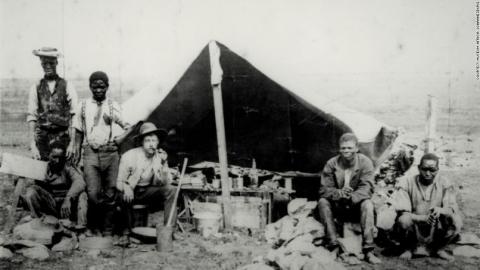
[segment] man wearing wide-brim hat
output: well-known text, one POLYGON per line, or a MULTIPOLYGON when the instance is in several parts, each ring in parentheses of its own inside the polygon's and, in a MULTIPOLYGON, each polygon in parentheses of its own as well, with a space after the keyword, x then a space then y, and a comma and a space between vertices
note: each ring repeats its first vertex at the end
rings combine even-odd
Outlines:
POLYGON ((48 160, 50 149, 49 145, 54 142, 58 142, 67 147, 70 140, 68 129, 71 127, 72 117, 74 115, 77 102, 77 94, 72 83, 68 82, 57 74, 56 68, 58 64, 58 59, 61 55, 56 48, 45 47, 33 51, 34 55, 39 57, 45 76, 32 86, 29 91, 28 102, 27 121, 29 125, 29 133, 31 137, 30 147, 33 158, 37 159, 48 160))
POLYGON ((136 137, 139 146, 124 153, 121 157, 117 182, 117 189, 122 192, 123 206, 123 213, 128 221, 127 227, 130 229, 131 224, 131 213, 128 207, 133 204, 141 204, 153 207, 163 204, 165 212, 164 221, 166 224, 171 209, 174 207, 174 214, 172 224, 175 224, 176 216, 176 207, 174 204, 175 189, 170 185, 172 177, 169 171, 167 159, 167 153, 160 148, 160 144, 165 140, 167 133, 165 130, 159 129, 152 123, 146 122, 140 126, 139 133, 136 137))

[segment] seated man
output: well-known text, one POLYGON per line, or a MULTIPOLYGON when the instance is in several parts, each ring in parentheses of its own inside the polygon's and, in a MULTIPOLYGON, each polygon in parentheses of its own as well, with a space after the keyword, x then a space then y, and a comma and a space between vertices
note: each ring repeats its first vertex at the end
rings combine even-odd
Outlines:
POLYGON ((410 259, 413 252, 417 254, 434 255, 447 260, 453 260, 453 257, 443 249, 450 242, 457 237, 462 225, 460 214, 456 200, 456 193, 455 188, 451 181, 438 172, 439 166, 439 158, 433 154, 425 154, 421 159, 418 168, 419 174, 400 179, 396 186, 397 188, 394 199, 394 205, 399 214, 396 225, 396 229, 400 232, 399 239, 401 245, 405 250, 401 257, 405 259, 410 259))
POLYGON ((132 224, 132 217, 130 207, 133 204, 144 204, 153 207, 164 204, 164 224, 167 223, 170 211, 174 207, 173 219, 171 224, 176 224, 176 207, 174 204, 175 189, 170 185, 171 179, 168 166, 166 152, 159 148, 160 139, 166 138, 166 132, 156 128, 153 123, 145 122, 140 128, 137 138, 141 146, 132 149, 123 154, 120 161, 119 171, 116 185, 118 190, 123 193, 123 203, 122 212, 127 222, 129 230, 132 224))
POLYGON ((374 244, 374 208, 371 199, 373 188, 373 183, 374 171, 372 162, 368 157, 358 152, 358 140, 354 134, 350 133, 346 133, 340 137, 339 142, 340 150, 340 154, 330 159, 326 164, 321 175, 321 181, 319 207, 320 220, 326 228, 327 248, 333 250, 339 247, 334 219, 345 221, 351 221, 352 218, 360 220, 362 230, 363 242, 362 244, 365 260, 371 263, 380 263, 381 261, 373 254, 374 244))
POLYGON ((35 184, 27 188, 25 196, 23 198, 30 212, 32 217, 40 217, 43 215, 51 215, 60 218, 69 218, 73 221, 75 216, 77 221, 75 228, 80 230, 86 227, 87 218, 88 198, 85 189, 86 185, 82 175, 78 169, 66 164, 66 150, 63 144, 56 142, 50 145, 51 153, 50 151, 46 176, 44 181, 36 181, 35 184))

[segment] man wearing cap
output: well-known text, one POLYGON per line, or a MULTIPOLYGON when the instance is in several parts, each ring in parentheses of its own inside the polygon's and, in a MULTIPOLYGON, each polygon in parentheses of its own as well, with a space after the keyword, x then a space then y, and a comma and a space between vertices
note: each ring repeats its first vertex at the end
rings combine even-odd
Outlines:
POLYGON ((139 133, 136 138, 139 146, 124 153, 121 158, 116 186, 119 191, 123 193, 123 212, 126 216, 128 229, 132 224, 130 208, 131 204, 143 204, 153 208, 164 205, 164 225, 168 222, 170 211, 173 207, 173 215, 172 224, 176 224, 176 207, 174 204, 175 189, 170 185, 172 177, 169 171, 166 152, 159 147, 161 142, 166 138, 167 132, 161 129, 157 129, 153 123, 145 122, 140 128, 139 133))
POLYGON ((353 133, 344 133, 339 140, 340 154, 330 159, 326 164, 321 174, 321 181, 319 207, 320 219, 326 229, 327 243, 327 247, 331 249, 335 249, 339 246, 334 219, 343 221, 347 221, 352 218, 359 220, 362 230, 362 246, 366 261, 373 263, 380 263, 381 261, 373 254, 374 244, 374 208, 371 199, 373 191, 374 169, 372 161, 364 155, 358 152, 358 139, 353 133))
POLYGON ((33 51, 33 54, 39 57, 44 73, 44 77, 29 89, 27 120, 31 137, 30 147, 33 158, 47 161, 50 150, 49 145, 54 142, 59 142, 67 147, 70 141, 69 132, 71 125, 72 116, 75 112, 75 108, 77 103, 77 94, 72 83, 68 82, 57 74, 56 69, 58 63, 57 58, 61 56, 57 49, 44 47, 33 51))
POLYGON ((83 160, 84 172, 87 185, 87 191, 90 205, 89 210, 89 226, 94 234, 98 234, 99 230, 103 229, 104 234, 108 236, 112 234, 113 225, 112 222, 115 204, 115 185, 118 172, 118 166, 119 160, 118 147, 114 141, 115 137, 123 132, 120 128, 127 128, 130 126, 123 121, 120 107, 117 103, 106 97, 106 93, 109 87, 109 80, 107 74, 101 71, 98 71, 91 74, 89 81, 92 98, 82 100, 77 107, 73 121, 73 126, 76 131, 76 136, 72 137, 72 147, 74 150, 74 160, 78 161, 81 151, 81 146, 83 141, 83 160))
POLYGON ((394 194, 394 206, 399 215, 394 228, 397 230, 399 241, 404 252, 400 257, 404 259, 411 259, 413 255, 435 255, 441 258, 449 261, 455 259, 445 251, 445 246, 454 240, 459 234, 462 224, 460 213, 456 199, 456 189, 452 182, 441 173, 439 173, 439 158, 435 155, 430 153, 424 155, 421 159, 418 168, 418 175, 408 176, 400 179, 396 186, 397 190, 394 194))

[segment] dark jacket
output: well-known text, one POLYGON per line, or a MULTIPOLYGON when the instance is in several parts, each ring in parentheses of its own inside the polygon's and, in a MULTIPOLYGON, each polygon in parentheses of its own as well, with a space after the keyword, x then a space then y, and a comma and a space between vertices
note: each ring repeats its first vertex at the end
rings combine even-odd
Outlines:
MULTIPOLYGON (((351 200, 353 204, 357 204, 366 199, 370 199, 373 193, 374 179, 374 169, 372 161, 367 157, 360 153, 356 154, 355 163, 351 173, 350 187, 354 190, 351 195, 351 200)), ((340 155, 337 155, 329 160, 324 167, 321 176, 321 181, 319 193, 321 198, 325 198, 330 200, 334 199, 336 190, 341 189, 343 186, 345 180, 344 178, 345 168, 342 164, 340 155)))

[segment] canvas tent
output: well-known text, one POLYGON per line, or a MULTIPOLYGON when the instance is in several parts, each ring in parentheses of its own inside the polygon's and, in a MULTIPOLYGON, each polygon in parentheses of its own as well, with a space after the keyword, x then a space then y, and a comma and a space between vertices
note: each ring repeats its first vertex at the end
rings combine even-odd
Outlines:
MULTIPOLYGON (((323 97, 321 89, 295 86, 295 78, 273 78, 259 70, 247 61, 221 44, 217 43, 220 50, 220 65, 223 72, 221 85, 222 89, 228 160, 229 164, 250 167, 254 157, 258 168, 279 171, 297 170, 307 172, 319 172, 328 158, 336 154, 339 136, 345 132, 354 132, 360 140, 361 150, 377 163, 395 139, 393 129, 371 117, 323 97)), ((125 118, 132 123, 142 120, 154 122, 157 126, 173 131, 163 146, 169 153, 170 163, 178 164, 184 156, 188 156, 191 164, 202 161, 218 161, 216 134, 211 79, 211 66, 209 54, 209 46, 206 46, 175 83, 149 87, 139 92, 123 104, 125 118)))

